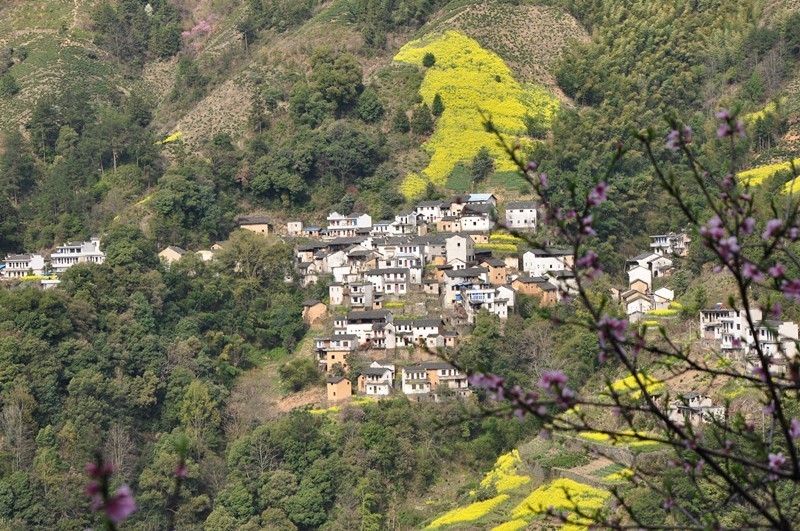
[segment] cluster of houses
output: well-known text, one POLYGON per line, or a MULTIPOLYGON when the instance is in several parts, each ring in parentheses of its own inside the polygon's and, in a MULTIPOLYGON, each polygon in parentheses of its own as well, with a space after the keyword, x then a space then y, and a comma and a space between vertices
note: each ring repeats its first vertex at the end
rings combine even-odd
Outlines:
MULTIPOLYGON (((447 362, 435 361, 425 362, 401 367, 398 375, 396 362, 387 360, 376 360, 371 363, 369 367, 362 371, 357 380, 357 390, 359 394, 374 398, 384 398, 393 395, 398 387, 404 395, 414 400, 437 400, 447 394, 463 398, 471 394, 466 374, 447 362)), ((352 397, 352 383, 343 376, 329 375, 327 379, 327 398, 329 404, 347 401, 352 397)))
POLYGON ((674 300, 674 291, 666 287, 654 289, 654 281, 659 278, 664 278, 671 274, 674 269, 674 263, 672 257, 687 257, 691 240, 686 232, 651 236, 650 251, 638 255, 626 261, 626 268, 629 286, 627 290, 614 290, 614 295, 624 308, 631 322, 638 322, 650 311, 667 309, 674 300))
POLYGON ((92 238, 88 241, 78 242, 69 242, 58 247, 47 257, 39 253, 23 254, 10 254, 6 256, 0 265, 0 279, 7 280, 22 280, 31 278, 40 282, 43 288, 52 288, 60 282, 56 277, 74 265, 81 263, 89 263, 102 264, 105 260, 105 254, 100 247, 100 238, 92 238))
POLYGON ((786 361, 796 356, 796 342, 800 339, 797 322, 763 319, 762 311, 757 307, 751 307, 749 313, 753 326, 749 323, 747 313, 743 308, 728 308, 719 302, 714 308, 700 310, 700 336, 704 342, 705 346, 714 348, 728 359, 742 363, 748 371, 761 365, 757 353, 759 348, 771 361, 770 370, 778 375, 786 372, 786 361))

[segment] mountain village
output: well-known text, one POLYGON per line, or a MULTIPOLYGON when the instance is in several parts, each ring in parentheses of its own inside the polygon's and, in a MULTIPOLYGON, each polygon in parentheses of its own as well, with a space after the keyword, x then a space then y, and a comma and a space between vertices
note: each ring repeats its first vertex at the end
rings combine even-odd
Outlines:
MULTIPOLYGON (((534 201, 500 203, 493 193, 459 195, 448 201, 420 201, 415 208, 400 211, 393 220, 373 221, 368 214, 330 212, 326 227, 310 226, 296 220, 277 227, 267 216, 243 216, 238 219, 239 228, 263 235, 276 234, 294 243, 295 266, 302 286, 326 282, 329 300, 305 300, 302 319, 315 331, 312 350, 319 368, 326 373, 328 405, 350 400, 354 393, 377 399, 401 393, 415 400, 470 395, 467 375, 446 361, 474 325, 481 309, 504 321, 516 310, 519 295, 535 297, 540 305, 552 307, 575 292, 573 251, 554 247, 517 249, 522 241, 506 231, 535 234, 541 213, 534 201), (355 388, 346 376, 357 358, 361 367, 355 388)), ((673 291, 664 285, 654 290, 654 280, 668 278, 676 267, 675 261, 687 257, 691 240, 686 232, 652 235, 650 249, 626 261, 628 288, 613 288, 611 294, 633 323, 658 324, 647 319, 676 308, 673 291)), ((741 331, 749 329, 742 311, 718 305, 700 312, 698 333, 704 348, 720 351, 725 357, 751 368, 756 341, 775 355, 775 371, 785 370, 785 359, 778 352, 792 353, 799 335, 797 323, 762 320, 759 309, 751 309, 757 333, 744 336, 741 331)), ((103 263, 105 256, 98 237, 85 242, 72 242, 59 246, 47 259, 41 254, 14 254, 6 256, 0 268, 1 277, 8 282, 35 281, 45 290, 59 284, 58 276, 76 263, 103 263)), ((696 424, 724 415, 724 409, 705 396, 692 391, 666 405, 670 415, 696 424)), ((171 244, 158 254, 166 266, 190 252, 171 244)), ((207 262, 228 244, 224 241, 195 253, 207 262)))

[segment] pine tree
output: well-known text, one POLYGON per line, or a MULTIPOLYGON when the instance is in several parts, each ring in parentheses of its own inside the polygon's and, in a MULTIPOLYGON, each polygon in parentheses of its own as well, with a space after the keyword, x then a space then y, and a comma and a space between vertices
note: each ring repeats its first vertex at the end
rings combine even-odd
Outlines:
POLYGON ((417 135, 423 135, 429 133, 433 130, 433 119, 431 115, 430 110, 427 104, 423 103, 422 105, 414 108, 410 121, 410 128, 412 132, 417 135))
POLYGON ((431 108, 431 112, 433 115, 438 117, 442 115, 445 109, 440 93, 436 93, 433 100, 431 108))

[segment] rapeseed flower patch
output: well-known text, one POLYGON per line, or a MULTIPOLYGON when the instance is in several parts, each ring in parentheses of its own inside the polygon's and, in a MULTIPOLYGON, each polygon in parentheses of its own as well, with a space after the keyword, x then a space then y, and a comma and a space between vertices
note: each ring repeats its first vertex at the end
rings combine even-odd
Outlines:
POLYGON ((515 252, 518 250, 517 245, 509 243, 489 243, 483 244, 475 244, 476 249, 487 250, 491 251, 504 252, 515 252))
MULTIPOLYGON (((636 379, 637 378, 632 375, 616 381, 611 384, 610 389, 620 394, 625 394, 626 392, 630 392, 630 396, 635 399, 640 397, 641 391, 636 379)), ((663 383, 651 377, 643 372, 638 373, 639 379, 643 382, 647 392, 651 394, 660 391, 663 387, 663 383)))
POLYGON ((627 468, 623 468, 623 469, 617 472, 608 475, 603 479, 610 481, 626 481, 630 480, 633 476, 633 471, 627 468))
POLYGON ((426 529, 436 529, 443 526, 467 522, 471 522, 479 519, 487 514, 504 502, 510 498, 507 494, 502 494, 484 501, 473 503, 466 507, 452 510, 432 522, 426 529))
POLYGON ((524 243, 522 239, 509 234, 492 234, 489 238, 489 243, 510 243, 517 244, 524 243))
MULTIPOLYGON (((787 162, 761 166, 739 173, 738 176, 741 182, 754 186, 760 185, 762 182, 776 173, 783 171, 791 170, 791 164, 788 160, 787 162)), ((796 166, 800 166, 800 159, 795 159, 794 163, 796 166)), ((789 191, 790 186, 787 184, 785 192, 789 191)), ((795 192, 799 187, 795 187, 795 192)))
POLYGON ((645 435, 643 434, 638 434, 629 430, 613 438, 607 434, 598 432, 583 432, 579 433, 579 437, 588 440, 609 444, 616 446, 626 446, 633 447, 654 446, 660 444, 656 441, 642 440, 638 439, 636 435, 645 435))
POLYGON ((497 493, 501 493, 513 490, 530 482, 532 478, 517 474, 517 468, 521 463, 519 452, 516 449, 508 453, 500 456, 497 460, 492 470, 488 472, 484 479, 480 483, 481 487, 488 488, 494 486, 497 493))
POLYGON ((527 114, 548 125, 558 106, 558 101, 541 87, 530 85, 522 86, 514 79, 510 70, 498 55, 481 47, 476 41, 455 31, 448 31, 443 34, 432 34, 406 44, 393 59, 398 62, 420 65, 426 53, 433 53, 437 59, 435 65, 427 69, 420 91, 423 101, 431 106, 436 93, 442 98, 445 109, 438 121, 436 131, 422 147, 432 155, 429 164, 423 171, 423 175, 409 174, 401 185, 401 192, 409 198, 420 188, 419 178, 442 186, 458 163, 468 163, 483 146, 495 157, 495 171, 515 171, 515 167, 498 144, 493 134, 484 130, 481 112, 489 116, 497 129, 510 139, 527 134, 522 118, 527 114))
MULTIPOLYGON (((544 513, 551 507, 558 511, 569 511, 578 508, 583 512, 600 509, 609 495, 607 491, 595 488, 567 479, 562 478, 537 488, 512 511, 512 518, 520 519, 544 513)), ((570 513, 567 517, 567 524, 589 524, 585 520, 570 513)))
POLYGON ((407 198, 414 198, 420 196, 426 191, 428 180, 415 173, 410 173, 405 176, 399 188, 400 192, 407 198))
POLYGON ((518 531, 526 528, 528 524, 525 520, 521 519, 515 519, 504 523, 491 529, 491 531, 518 531))
POLYGON ((177 131, 164 139, 160 141, 156 142, 156 145, 161 145, 171 143, 176 141, 182 138, 183 137, 183 133, 181 131, 177 131))
POLYGON ((653 309, 655 310, 650 310, 645 313, 648 315, 659 317, 672 317, 677 315, 677 310, 673 309, 653 309))

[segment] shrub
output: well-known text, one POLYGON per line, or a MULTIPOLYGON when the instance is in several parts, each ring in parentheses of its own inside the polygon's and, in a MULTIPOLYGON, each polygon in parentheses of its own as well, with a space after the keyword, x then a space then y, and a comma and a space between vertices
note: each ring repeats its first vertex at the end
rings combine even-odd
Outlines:
POLYGON ((422 63, 424 67, 429 68, 435 65, 436 61, 436 57, 433 53, 427 52, 423 57, 422 63))
POLYGON ((299 391, 309 386, 317 384, 320 380, 321 374, 314 360, 307 358, 299 358, 290 361, 285 364, 278 370, 283 386, 288 390, 295 392, 299 391))

